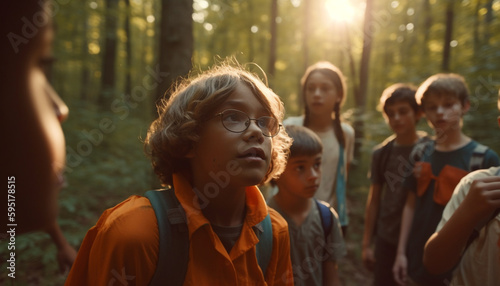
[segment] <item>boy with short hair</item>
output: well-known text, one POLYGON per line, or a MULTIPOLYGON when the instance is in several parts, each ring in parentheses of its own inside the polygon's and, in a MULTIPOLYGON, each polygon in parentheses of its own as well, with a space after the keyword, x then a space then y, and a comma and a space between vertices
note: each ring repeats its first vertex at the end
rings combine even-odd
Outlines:
POLYGON ((402 189, 402 181, 411 174, 411 170, 406 165, 414 145, 424 139, 426 134, 416 130, 416 126, 421 116, 421 111, 415 99, 416 88, 407 84, 398 83, 390 86, 383 91, 379 106, 387 123, 394 133, 382 143, 375 147, 373 152, 370 175, 371 181, 370 189, 366 205, 362 255, 363 261, 367 268, 374 271, 374 286, 386 286, 397 285, 392 274, 392 268, 395 258, 401 221, 401 216, 406 198, 406 190, 402 189), (372 250, 373 236, 376 236, 375 243, 375 251, 372 250))
POLYGON ((307 286, 312 285, 340 285, 337 269, 337 260, 345 255, 346 249, 337 215, 335 211, 324 202, 320 202, 313 198, 321 180, 321 166, 322 146, 321 139, 311 130, 306 127, 289 125, 286 129, 287 133, 293 140, 287 165, 280 177, 273 182, 278 188, 278 193, 268 201, 269 206, 277 210, 287 221, 290 235, 291 255, 295 285, 307 286), (325 223, 328 219, 330 224, 325 223))
MULTIPOLYGON (((450 286, 500 285, 500 167, 492 167, 488 169, 475 171, 462 179, 455 189, 451 199, 444 209, 442 218, 435 232, 427 242, 424 252, 424 264, 429 271, 433 273, 445 272, 456 266, 450 286)), ((497 105, 500 111, 500 90, 497 105)), ((500 127, 500 116, 497 123, 500 127)))
POLYGON ((409 190, 403 214, 396 259, 393 269, 395 280, 402 285, 408 282, 418 285, 448 285, 450 276, 449 272, 438 275, 432 275, 425 268, 422 262, 424 246, 427 240, 434 232, 440 220, 444 207, 449 200, 454 188, 460 180, 464 176, 471 170, 471 163, 479 156, 481 162, 478 168, 486 168, 499 165, 498 155, 493 151, 471 139, 462 132, 462 117, 470 108, 469 94, 465 81, 459 74, 437 74, 428 78, 417 90, 416 98, 422 109, 429 124, 434 130, 435 138, 431 141, 416 145, 410 158, 415 167, 414 174, 405 180, 404 187, 409 190))
MULTIPOLYGON (((293 285, 287 222, 274 210, 268 209, 265 201, 256 185, 278 176, 285 167, 290 139, 280 125, 284 112, 283 104, 277 95, 252 74, 239 67, 222 64, 194 78, 183 81, 159 109, 159 117, 151 124, 145 144, 152 159, 153 167, 163 184, 173 187, 168 191, 180 202, 181 209, 177 217, 169 218, 172 233, 187 232, 187 250, 179 255, 165 253, 171 264, 179 264, 187 258, 185 273, 174 273, 157 284, 164 285, 175 285, 174 281, 181 285, 293 285), (262 254, 269 257, 267 268, 261 268, 256 253, 260 239, 271 236, 272 247, 262 254), (272 229, 266 228, 265 221, 270 217, 272 229)), ((133 196, 116 206, 105 211, 95 226, 88 231, 65 285, 111 285, 120 283, 131 285, 151 285, 154 278, 171 268, 156 269, 163 256, 160 241, 162 227, 158 225, 156 209, 146 197, 133 196)), ((170 244, 175 240, 171 234, 170 244)))

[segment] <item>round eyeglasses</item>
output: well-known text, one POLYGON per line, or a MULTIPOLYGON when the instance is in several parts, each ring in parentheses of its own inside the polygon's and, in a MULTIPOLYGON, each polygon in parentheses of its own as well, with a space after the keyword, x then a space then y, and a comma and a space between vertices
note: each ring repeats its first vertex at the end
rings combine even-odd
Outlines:
POLYGON ((247 114, 241 111, 233 109, 227 109, 215 115, 216 116, 220 116, 222 124, 228 131, 236 133, 241 133, 248 129, 252 120, 256 122, 257 126, 261 129, 263 135, 267 137, 274 137, 279 133, 281 126, 275 118, 267 116, 263 116, 255 119, 250 118, 247 114))

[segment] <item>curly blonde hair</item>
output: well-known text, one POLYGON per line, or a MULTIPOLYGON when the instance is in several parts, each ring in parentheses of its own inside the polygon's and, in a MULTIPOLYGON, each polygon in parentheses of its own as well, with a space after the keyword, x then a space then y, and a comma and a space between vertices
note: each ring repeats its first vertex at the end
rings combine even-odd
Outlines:
MULTIPOLYGON (((189 162, 185 157, 198 140, 201 129, 204 123, 212 117, 217 107, 224 103, 237 87, 241 83, 249 87, 258 100, 269 113, 273 117, 282 122, 284 114, 284 106, 280 98, 255 75, 246 70, 240 65, 231 64, 226 62, 218 65, 196 76, 190 76, 174 86, 170 98, 162 100, 157 106, 159 116, 150 126, 145 142, 146 153, 151 157, 153 169, 163 184, 172 185, 172 175, 178 172, 191 171, 189 162)), ((285 130, 281 128, 280 132, 272 138, 272 149, 271 162, 268 170, 261 183, 265 183, 281 174, 285 167, 291 141, 285 130)))

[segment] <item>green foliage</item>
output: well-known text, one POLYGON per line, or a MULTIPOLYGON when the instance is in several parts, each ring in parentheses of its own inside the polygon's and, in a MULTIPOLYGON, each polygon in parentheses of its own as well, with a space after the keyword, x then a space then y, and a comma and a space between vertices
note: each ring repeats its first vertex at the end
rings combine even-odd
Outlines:
MULTIPOLYGON (((78 248, 87 230, 95 224, 98 218, 105 209, 113 206, 133 194, 141 194, 152 187, 152 174, 150 162, 143 153, 141 138, 144 138, 149 122, 132 115, 123 120, 111 112, 99 112, 97 106, 87 105, 83 108, 78 102, 74 106, 68 101, 72 115, 63 125, 66 138, 67 149, 73 149, 81 159, 80 164, 68 164, 68 169, 66 177, 68 184, 61 192, 59 200, 60 204, 60 210, 59 223, 69 243, 78 248), (99 129, 99 124, 103 118, 110 119, 115 127, 112 132, 102 135, 102 141, 95 145, 92 141, 99 142, 97 136, 92 139, 84 134, 91 131, 99 129), (85 145, 81 142, 87 142, 85 146, 92 146, 91 152, 79 152, 88 149, 77 148, 85 145)), ((19 236, 16 242, 16 254, 19 259, 17 271, 16 285, 60 285, 64 284, 64 275, 59 274, 56 258, 56 250, 48 235, 43 233, 34 233, 27 235, 19 236)), ((6 257, 6 247, 1 247, 0 252, 0 257, 6 257)), ((67 152, 70 156, 75 153, 67 152)), ((6 266, 4 260, 2 266, 6 266)))

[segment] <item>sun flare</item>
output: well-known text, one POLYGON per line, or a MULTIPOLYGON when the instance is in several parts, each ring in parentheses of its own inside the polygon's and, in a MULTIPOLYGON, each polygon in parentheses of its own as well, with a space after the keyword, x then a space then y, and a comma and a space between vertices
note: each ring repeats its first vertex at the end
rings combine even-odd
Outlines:
POLYGON ((325 6, 327 11, 332 21, 339 22, 353 22, 355 15, 355 9, 352 5, 349 0, 325 0, 325 6))

